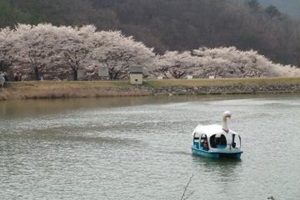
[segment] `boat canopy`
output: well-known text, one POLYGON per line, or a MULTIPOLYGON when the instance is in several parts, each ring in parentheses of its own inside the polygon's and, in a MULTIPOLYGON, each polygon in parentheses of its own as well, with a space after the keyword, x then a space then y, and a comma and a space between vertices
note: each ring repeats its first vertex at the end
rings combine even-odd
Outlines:
POLYGON ((213 124, 215 125, 198 125, 195 129, 193 133, 193 136, 196 136, 201 137, 202 134, 204 134, 208 137, 210 137, 215 134, 225 134, 223 135, 230 134, 234 134, 238 135, 237 133, 231 130, 228 131, 228 134, 227 132, 223 130, 221 125, 213 124))
MULTIPOLYGON (((234 137, 239 141, 240 144, 240 138, 239 134, 229 129, 229 131, 228 132, 224 130, 223 130, 222 126, 215 124, 211 125, 207 125, 203 126, 204 125, 198 125, 193 132, 193 139, 194 141, 197 137, 198 138, 201 140, 201 138, 205 138, 211 141, 210 138, 219 137, 225 137, 226 139, 227 144, 231 144, 233 140, 233 136, 234 137)), ((212 145, 211 143, 210 141, 210 145, 212 145)))

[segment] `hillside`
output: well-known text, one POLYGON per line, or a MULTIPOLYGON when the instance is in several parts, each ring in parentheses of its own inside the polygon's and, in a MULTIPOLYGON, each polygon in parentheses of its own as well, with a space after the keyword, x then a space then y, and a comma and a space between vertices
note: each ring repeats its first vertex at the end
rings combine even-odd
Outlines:
POLYGON ((155 52, 162 54, 167 50, 189 50, 204 46, 212 48, 223 46, 235 46, 239 49, 244 50, 254 49, 274 61, 284 64, 291 64, 300 66, 300 22, 291 20, 285 15, 275 9, 267 9, 263 7, 257 9, 244 3, 234 3, 223 0, 145 0, 45 0, 28 0, 25 2, 22 0, 0 0, 0 27, 13 26, 18 23, 25 23, 36 24, 42 22, 47 22, 57 25, 67 25, 78 26, 86 24, 94 24, 100 30, 121 30, 126 36, 133 35, 136 40, 141 41, 149 47, 154 47, 155 52))

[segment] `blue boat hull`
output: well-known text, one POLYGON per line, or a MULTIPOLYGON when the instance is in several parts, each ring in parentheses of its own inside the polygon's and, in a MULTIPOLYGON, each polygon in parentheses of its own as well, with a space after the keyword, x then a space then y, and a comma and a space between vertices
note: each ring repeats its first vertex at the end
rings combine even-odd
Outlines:
POLYGON ((205 157, 218 159, 219 158, 231 158, 240 159, 242 152, 243 151, 239 152, 225 152, 227 153, 221 152, 212 152, 200 149, 193 147, 192 148, 192 153, 196 155, 199 155, 205 157))

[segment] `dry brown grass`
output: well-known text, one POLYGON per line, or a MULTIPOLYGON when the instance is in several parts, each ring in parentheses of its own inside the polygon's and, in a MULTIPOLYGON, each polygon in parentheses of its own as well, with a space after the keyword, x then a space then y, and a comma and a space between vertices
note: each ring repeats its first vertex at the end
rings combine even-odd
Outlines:
MULTIPOLYGON (((11 82, 4 88, 0 88, 0 100, 17 99, 32 99, 55 98, 76 98, 99 97, 122 96, 137 96, 152 95, 152 93, 143 88, 130 85, 128 81, 38 81, 25 81, 21 82, 11 82)), ((181 80, 153 80, 145 81, 144 85, 151 88, 184 86, 188 87, 207 86, 212 86, 216 87, 221 86, 252 86, 275 85, 300 85, 300 77, 295 78, 264 78, 230 79, 203 79, 181 80)))
POLYGON ((25 81, 23 82, 12 82, 7 85, 6 88, 0 89, 0 100, 15 99, 32 99, 55 98, 77 98, 98 97, 121 96, 133 96, 150 95, 144 91, 140 91, 136 87, 131 85, 126 81, 72 81, 68 82, 58 81, 42 81, 38 82, 34 81, 25 81))

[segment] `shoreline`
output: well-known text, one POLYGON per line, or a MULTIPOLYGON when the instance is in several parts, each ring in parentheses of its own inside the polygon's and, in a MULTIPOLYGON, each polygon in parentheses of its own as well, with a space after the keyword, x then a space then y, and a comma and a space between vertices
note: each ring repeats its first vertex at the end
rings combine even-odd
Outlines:
POLYGON ((265 94, 288 93, 300 93, 300 77, 295 77, 291 78, 269 78, 225 79, 217 79, 165 80, 145 80, 143 85, 130 85, 128 81, 32 81, 10 82, 4 88, 0 88, 0 100, 34 99, 48 99, 71 98, 91 98, 106 97, 139 96, 153 96, 166 95, 170 96, 175 95, 211 95, 234 94, 265 94))

